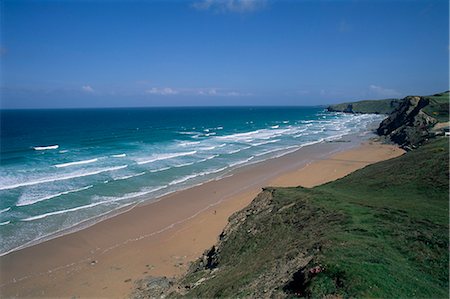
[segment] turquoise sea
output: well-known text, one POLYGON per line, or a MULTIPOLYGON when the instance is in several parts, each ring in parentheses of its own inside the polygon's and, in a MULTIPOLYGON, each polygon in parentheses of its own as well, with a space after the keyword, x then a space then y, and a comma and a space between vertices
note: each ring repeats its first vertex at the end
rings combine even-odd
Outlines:
POLYGON ((369 124, 382 119, 381 115, 355 115, 327 112, 321 107, 240 107, 222 108, 144 108, 45 110, 0 110, 1 127, 0 176, 0 255, 4 254, 49 238, 62 231, 84 223, 93 223, 119 209, 133 206, 144 201, 151 201, 166 194, 211 180, 232 174, 233 169, 289 153, 307 145, 337 139, 347 134, 366 132, 369 124))

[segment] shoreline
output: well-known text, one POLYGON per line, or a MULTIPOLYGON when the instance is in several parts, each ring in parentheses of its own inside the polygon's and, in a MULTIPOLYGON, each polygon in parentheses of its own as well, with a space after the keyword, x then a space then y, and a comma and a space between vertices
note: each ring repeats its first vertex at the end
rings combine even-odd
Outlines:
MULTIPOLYGON (((310 147, 321 143, 350 142, 355 141, 357 134, 361 139, 367 134, 372 133, 369 131, 362 134, 360 133, 355 133, 344 135, 330 141, 324 141, 326 140, 312 142, 311 144, 301 145, 294 149, 288 148, 277 150, 277 152, 286 152, 263 160, 249 163, 235 168, 230 168, 224 173, 215 178, 211 178, 203 182, 188 186, 185 186, 180 189, 167 192, 156 197, 140 200, 135 203, 131 203, 115 210, 109 211, 82 221, 71 226, 35 239, 8 251, 0 254, 0 258, 21 250, 38 245, 45 242, 84 230, 101 222, 133 210, 140 207, 150 205, 159 201, 176 193, 203 185, 210 182, 220 180, 232 176, 241 169, 269 161, 269 160, 278 159, 301 150, 306 147, 310 147), (347 137, 353 140, 340 141, 346 137, 347 137)), ((350 146, 357 146, 355 143, 350 146)), ((0 288, 2 285, 0 282, 0 288)))
MULTIPOLYGON (((332 160, 326 158, 338 156, 334 160, 345 160, 344 165, 339 165, 339 161, 333 167, 341 167, 338 173, 331 175, 332 179, 371 163, 398 155, 403 151, 392 145, 368 144, 359 146, 363 138, 359 136, 344 136, 350 142, 325 142, 304 147, 287 155, 234 169, 233 175, 205 183, 161 197, 158 201, 147 203, 78 231, 71 233, 4 255, 0 259, 2 273, 0 291, 4 296, 83 296, 123 297, 128 295, 132 288, 132 281, 147 275, 178 275, 184 272, 189 262, 197 258, 206 249, 213 245, 226 223, 229 216, 249 204, 260 191, 261 187, 271 184, 275 186, 283 183, 290 184, 289 178, 301 179, 300 171, 308 172, 307 177, 316 177, 316 183, 323 183, 328 177, 321 175, 311 175, 310 171, 317 172, 320 164, 332 160), (375 151, 374 159, 369 161, 348 162, 350 157, 354 160, 366 157, 370 151, 375 151), (358 147, 364 149, 361 155, 351 151, 357 151, 358 147)), ((330 166, 323 168, 328 172, 330 166)))

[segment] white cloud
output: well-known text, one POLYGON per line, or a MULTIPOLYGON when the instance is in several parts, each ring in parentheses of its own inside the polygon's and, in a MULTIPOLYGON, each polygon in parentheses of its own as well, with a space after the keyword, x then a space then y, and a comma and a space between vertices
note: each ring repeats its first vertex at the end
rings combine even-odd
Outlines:
POLYGON ((250 96, 253 94, 249 93, 245 93, 234 91, 230 91, 214 88, 205 88, 201 89, 198 89, 196 92, 197 95, 210 96, 250 96))
POLYGON ((176 90, 171 88, 166 87, 164 88, 152 88, 148 90, 144 91, 148 94, 164 95, 174 95, 180 93, 176 90))
POLYGON ((89 93, 93 93, 96 91, 89 85, 85 85, 81 87, 82 91, 89 93))
POLYGON ((208 95, 214 96, 219 94, 217 90, 218 89, 212 88, 210 89, 208 89, 206 93, 208 95))
POLYGON ((386 88, 372 84, 372 85, 369 86, 369 90, 372 91, 370 92, 377 96, 390 97, 396 97, 401 96, 401 93, 393 89, 386 88))
POLYGON ((210 96, 218 95, 218 92, 216 88, 209 88, 205 89, 200 89, 195 92, 199 95, 212 95, 210 96))
POLYGON ((157 95, 161 95, 165 96, 170 95, 191 96, 195 95, 202 96, 221 97, 228 96, 251 96, 251 93, 244 93, 232 90, 212 87, 204 88, 172 88, 168 87, 162 88, 153 87, 153 88, 144 91, 146 94, 157 95))
POLYGON ((253 12, 261 9, 265 7, 267 2, 266 0, 200 0, 191 5, 195 8, 199 10, 210 10, 216 12, 226 13, 227 12, 238 13, 242 13, 253 12))

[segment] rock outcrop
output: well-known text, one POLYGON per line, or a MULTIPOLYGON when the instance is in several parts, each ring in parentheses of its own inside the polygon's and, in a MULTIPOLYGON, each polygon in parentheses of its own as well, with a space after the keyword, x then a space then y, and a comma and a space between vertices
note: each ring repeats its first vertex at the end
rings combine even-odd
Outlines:
POLYGON ((413 148, 419 145, 435 134, 431 131, 433 127, 438 121, 421 110, 429 104, 429 99, 417 96, 407 96, 402 102, 398 108, 391 113, 388 118, 382 121, 377 131, 378 135, 385 136, 394 142, 407 149, 413 148))

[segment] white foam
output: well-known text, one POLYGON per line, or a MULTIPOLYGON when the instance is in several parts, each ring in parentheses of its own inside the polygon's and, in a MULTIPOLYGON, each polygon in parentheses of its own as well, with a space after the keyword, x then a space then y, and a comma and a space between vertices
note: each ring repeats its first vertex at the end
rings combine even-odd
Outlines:
POLYGON ((246 147, 235 150, 228 152, 226 153, 229 154, 234 154, 239 152, 243 150, 245 150, 251 148, 251 146, 247 146, 249 147, 246 147))
POLYGON ((248 137, 256 134, 261 131, 257 130, 255 131, 248 132, 242 133, 238 133, 229 135, 221 136, 216 137, 216 138, 221 139, 229 140, 229 139, 233 140, 238 139, 248 138, 248 137))
POLYGON ((238 150, 234 150, 227 153, 228 154, 234 154, 239 152, 243 150, 241 149, 236 149, 238 150))
POLYGON ((98 170, 90 172, 81 173, 77 173, 64 176, 53 177, 32 181, 25 182, 9 185, 4 186, 0 186, 0 190, 12 189, 20 187, 27 186, 35 185, 39 184, 52 182, 66 180, 75 178, 88 176, 100 174, 101 173, 113 171, 121 169, 128 167, 128 165, 123 165, 119 166, 108 168, 98 170))
POLYGON ((223 171, 223 170, 227 169, 227 167, 223 167, 223 168, 203 172, 189 175, 186 176, 176 180, 174 180, 168 184, 169 186, 179 184, 197 177, 203 176, 223 171))
POLYGON ((67 150, 60 150, 59 153, 67 153, 69 151, 67 150))
POLYGON ((301 149, 301 146, 295 145, 296 146, 291 146, 283 148, 281 153, 276 155, 275 154, 275 158, 277 158, 291 153, 297 151, 300 147, 301 149))
POLYGON ((117 158, 126 157, 126 154, 124 153, 122 154, 112 155, 111 157, 117 158))
POLYGON ((94 203, 87 205, 77 207, 69 209, 61 210, 38 215, 22 219, 20 220, 23 221, 31 221, 40 219, 45 218, 49 216, 57 215, 80 210, 96 206, 108 202, 106 201, 104 202, 100 202, 94 203))
POLYGON ((194 164, 194 162, 188 162, 190 163, 186 163, 173 166, 177 168, 182 167, 189 166, 194 164))
POLYGON ((204 151, 212 150, 216 148, 216 146, 212 146, 208 147, 202 147, 198 149, 204 151))
POLYGON ((155 170, 150 170, 151 173, 154 173, 167 170, 171 169, 171 167, 162 167, 164 168, 154 169, 155 170))
POLYGON ((196 162, 199 163, 204 162, 212 159, 219 156, 220 155, 213 155, 211 156, 210 156, 206 158, 202 159, 196 162))
POLYGON ((198 141, 195 141, 191 142, 182 142, 178 145, 184 147, 192 145, 195 145, 201 143, 198 141))
POLYGON ((301 134, 297 134, 292 137, 297 138, 298 138, 309 134, 305 133, 299 133, 301 134))
POLYGON ((64 195, 81 191, 89 189, 93 187, 93 185, 90 185, 88 186, 76 189, 66 191, 51 195, 40 198, 34 199, 19 199, 18 204, 17 202, 16 206, 25 206, 30 205, 43 201, 57 197, 64 195))
POLYGON ((247 132, 242 133, 238 133, 229 135, 215 137, 218 139, 223 140, 228 140, 232 142, 249 142, 256 139, 262 139, 267 140, 293 131, 292 128, 288 128, 284 129, 264 129, 247 132))
POLYGON ((248 158, 247 159, 235 162, 228 165, 230 167, 232 167, 243 164, 248 162, 254 158, 254 156, 252 156, 248 158))
POLYGON ((114 178, 115 181, 120 180, 124 180, 135 177, 144 175, 147 172, 140 172, 140 173, 124 176, 116 178, 114 178))
POLYGON ((225 170, 229 167, 224 167, 222 168, 206 172, 203 172, 202 175, 206 175, 220 172, 225 170))
POLYGON ((148 160, 138 161, 137 162, 139 165, 151 163, 157 161, 171 159, 177 157, 179 157, 193 155, 198 152, 196 151, 192 151, 188 152, 174 153, 165 154, 161 154, 157 155, 153 158, 148 160))
POLYGON ((270 127, 270 128, 274 129, 278 129, 279 127, 279 125, 275 125, 270 127))
POLYGON ((301 147, 303 147, 319 143, 325 140, 322 138, 319 139, 319 140, 308 142, 301 144, 301 147))
POLYGON ((60 168, 76 165, 79 165, 93 163, 98 161, 98 159, 96 158, 92 159, 80 161, 77 161, 73 162, 65 163, 54 165, 55 167, 60 168))
POLYGON ((283 150, 285 148, 277 148, 275 149, 274 149, 266 151, 256 154, 254 155, 258 157, 261 156, 271 153, 283 150))
POLYGON ((12 208, 10 207, 0 210, 0 214, 8 211, 12 208))
POLYGON ((58 149, 59 147, 59 145, 50 145, 48 146, 37 146, 33 147, 33 149, 38 151, 45 150, 58 149))
POLYGON ((0 222, 0 226, 6 225, 10 223, 10 221, 5 221, 7 222, 0 222))
POLYGON ((145 195, 169 187, 166 185, 152 189, 139 192, 132 193, 119 197, 108 198, 108 199, 82 206, 80 206, 63 210, 56 211, 42 214, 22 219, 20 221, 31 221, 40 219, 45 218, 51 216, 63 214, 89 208, 104 204, 111 203, 123 200, 137 197, 145 195))
POLYGON ((186 181, 199 176, 201 175, 197 174, 192 174, 194 175, 189 175, 176 180, 171 181, 169 184, 170 185, 175 185, 186 181))
POLYGON ((258 146, 263 145, 271 143, 275 143, 280 141, 280 139, 274 139, 276 140, 271 140, 263 142, 255 143, 250 145, 257 147, 255 146, 258 146))

